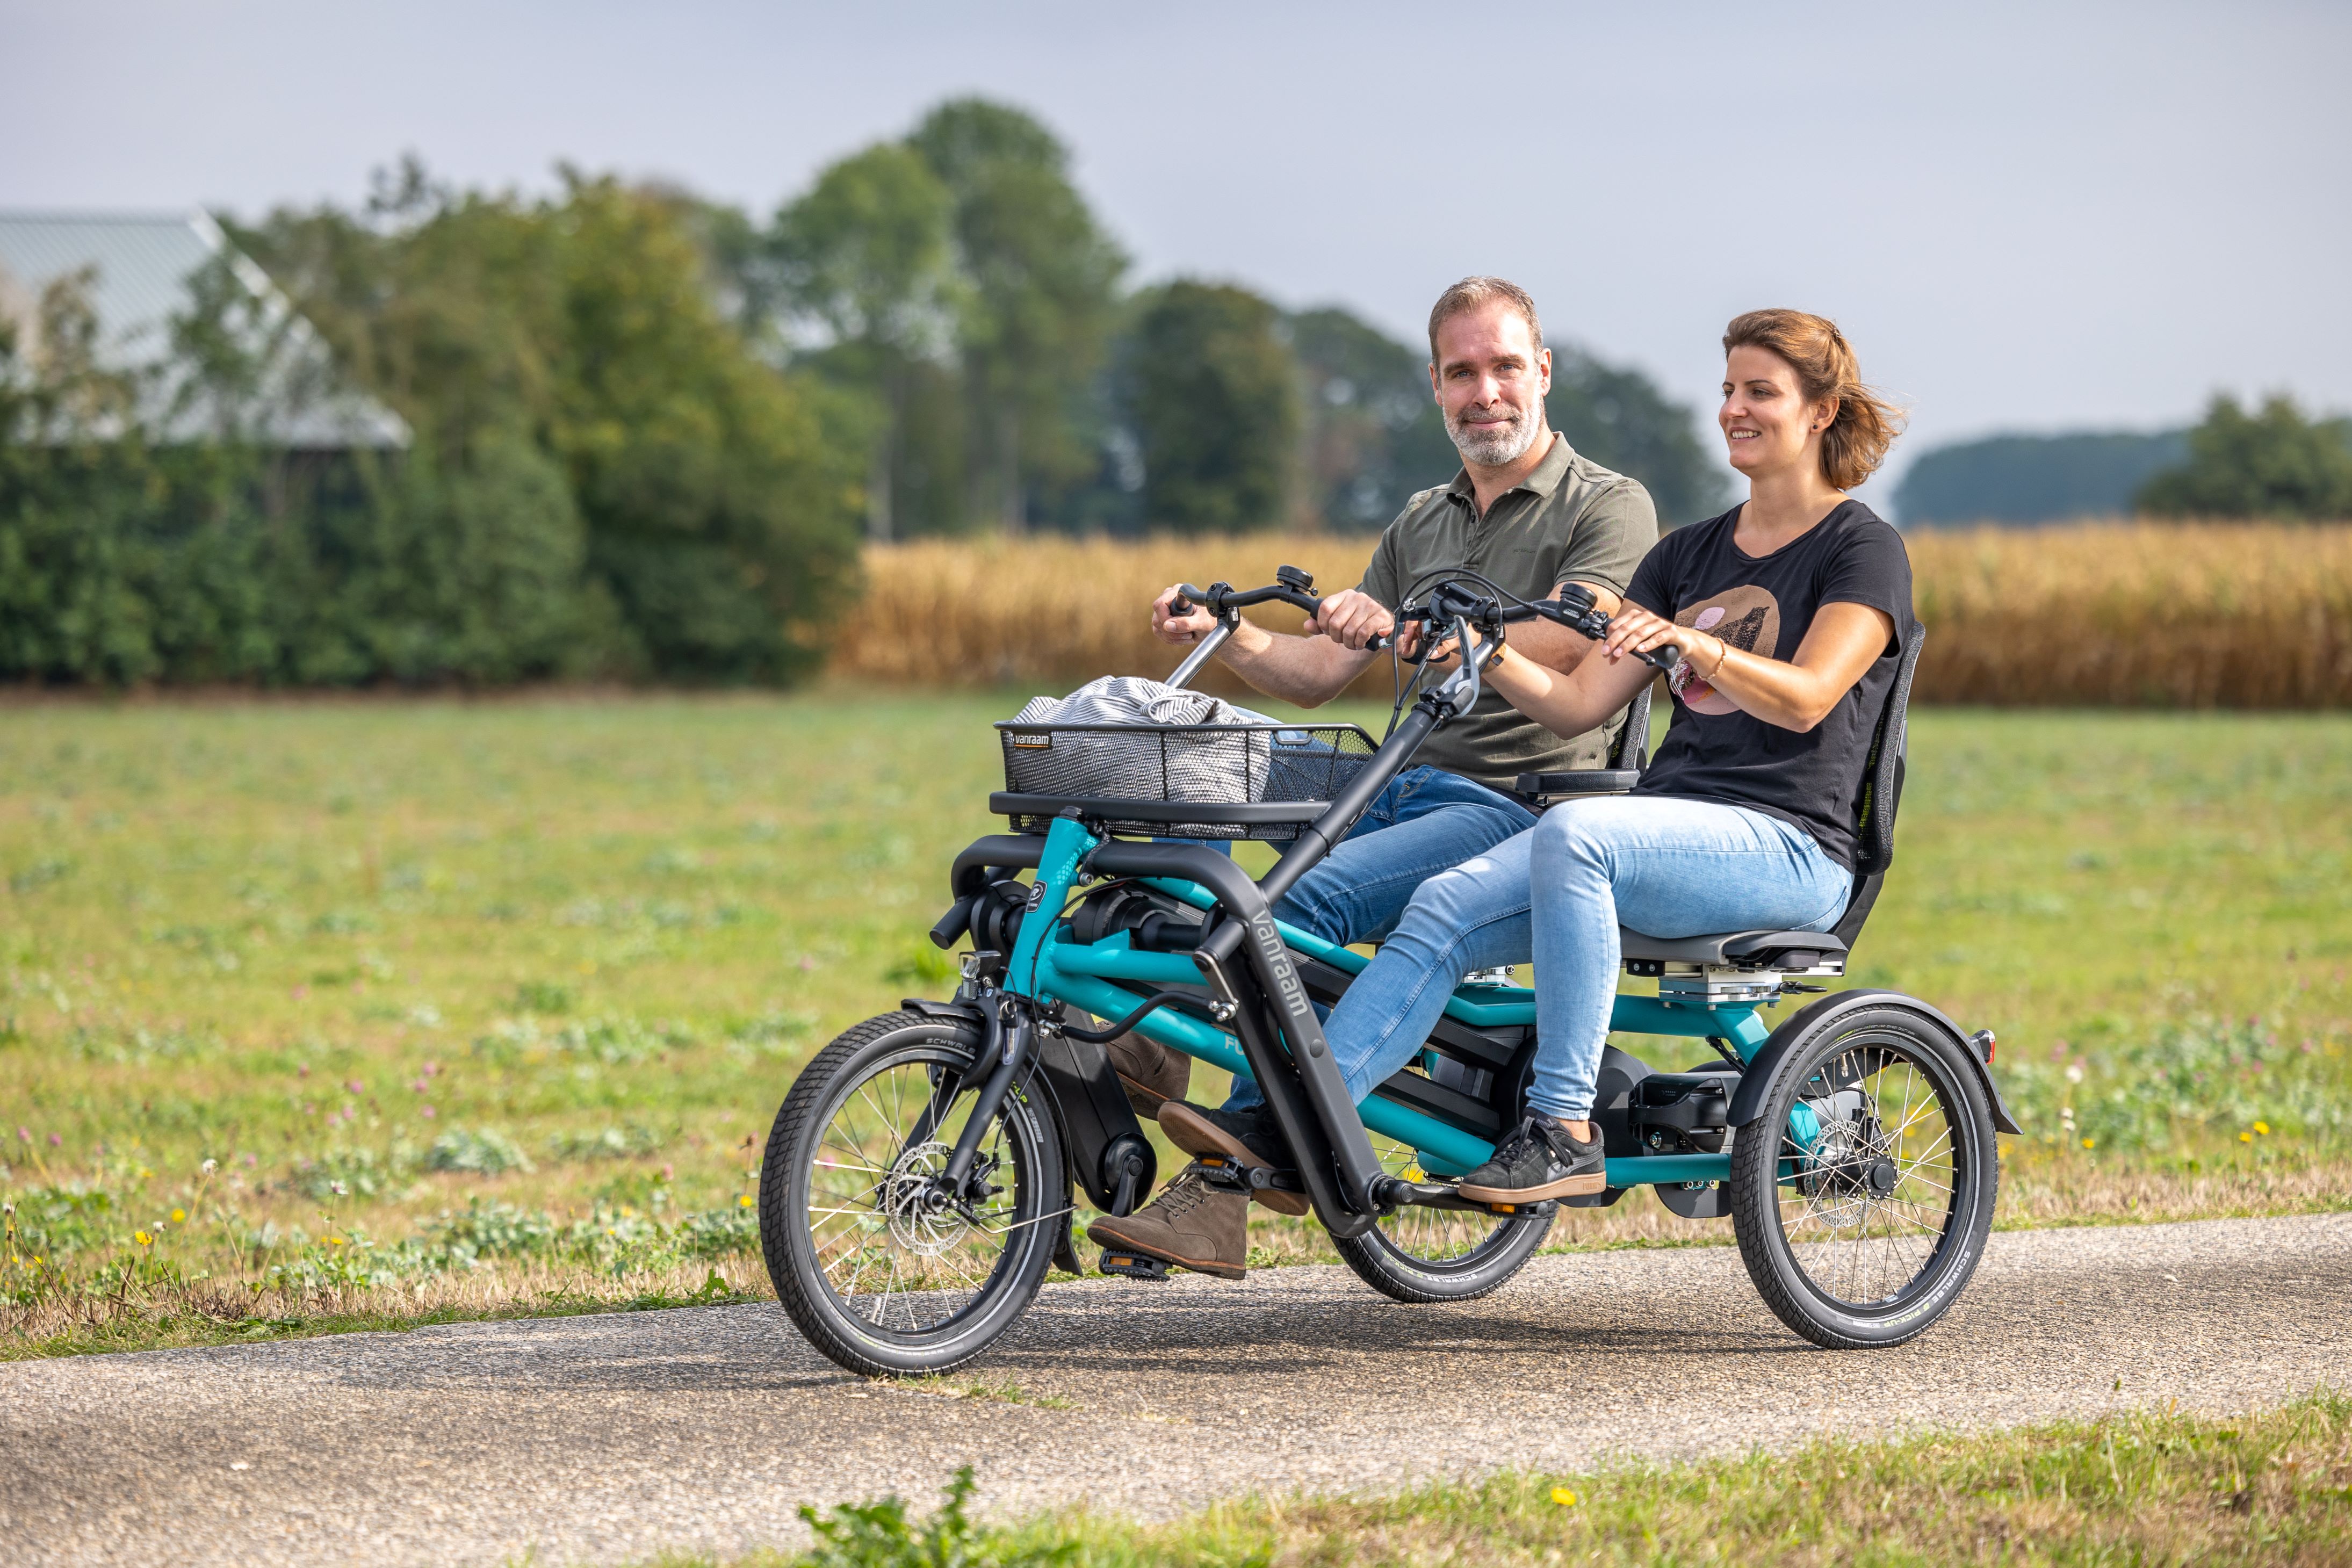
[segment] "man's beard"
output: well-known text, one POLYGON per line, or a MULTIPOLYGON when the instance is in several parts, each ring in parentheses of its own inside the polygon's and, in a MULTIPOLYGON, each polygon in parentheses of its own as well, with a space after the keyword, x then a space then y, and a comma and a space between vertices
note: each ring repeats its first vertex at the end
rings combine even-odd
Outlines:
POLYGON ((1508 426, 1490 431, 1475 431, 1448 413, 1445 425, 1450 438, 1465 461, 1490 467, 1507 466, 1523 457, 1545 431, 1546 425, 1539 405, 1537 411, 1511 410, 1516 418, 1508 426))

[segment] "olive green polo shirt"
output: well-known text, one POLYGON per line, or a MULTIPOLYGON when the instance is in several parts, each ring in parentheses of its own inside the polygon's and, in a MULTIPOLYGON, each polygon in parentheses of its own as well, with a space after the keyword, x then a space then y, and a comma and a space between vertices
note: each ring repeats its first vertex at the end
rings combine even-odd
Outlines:
MULTIPOLYGON (((1659 538, 1654 505, 1643 486, 1575 453, 1565 439, 1555 435, 1548 454, 1525 481, 1497 498, 1482 518, 1466 470, 1447 486, 1419 492, 1383 532, 1360 588, 1392 611, 1426 573, 1465 567, 1530 600, 1549 597, 1561 581, 1573 580, 1622 594, 1636 567, 1659 538)), ((1601 768, 1623 717, 1574 738, 1562 738, 1511 707, 1498 694, 1488 688, 1470 713, 1441 728, 1427 740, 1415 759, 1507 791, 1519 772, 1601 768)))

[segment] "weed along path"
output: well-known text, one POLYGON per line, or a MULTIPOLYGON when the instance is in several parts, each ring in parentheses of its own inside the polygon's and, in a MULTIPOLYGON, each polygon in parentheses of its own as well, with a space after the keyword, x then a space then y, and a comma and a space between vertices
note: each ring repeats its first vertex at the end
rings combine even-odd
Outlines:
POLYGON ((961 1463, 975 1467, 985 1507, 1012 1513, 1071 1502, 1161 1517, 1246 1488, 1377 1490, 1433 1474, 1585 1466, 1610 1453, 1694 1458, 1836 1432, 1872 1437, 1906 1428, 2000 1425, 2175 1401, 2207 1411, 2241 1410, 2352 1377, 2352 1213, 2297 1218, 2000 1233, 1969 1294, 1943 1326, 1902 1350, 1836 1356, 1802 1345, 1765 1314, 1729 1248, 1546 1256, 1487 1301, 1450 1307, 1397 1307, 1331 1266, 1261 1270, 1238 1286, 1190 1277, 1164 1286, 1107 1281, 1048 1287, 1030 1320, 975 1369, 943 1385, 877 1385, 845 1376, 814 1356, 772 1304, 520 1322, 0 1365, 0 1540, 11 1563, 368 1563, 627 1562, 683 1547, 726 1553, 800 1538, 795 1506, 899 1492, 926 1505, 961 1463))

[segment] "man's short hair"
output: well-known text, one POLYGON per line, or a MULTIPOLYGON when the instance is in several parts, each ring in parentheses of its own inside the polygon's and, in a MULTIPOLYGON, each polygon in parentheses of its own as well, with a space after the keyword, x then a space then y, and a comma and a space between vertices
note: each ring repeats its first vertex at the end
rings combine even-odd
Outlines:
POLYGON ((1519 313, 1528 325, 1537 352, 1543 350, 1544 340, 1536 304, 1525 289, 1505 278, 1487 276, 1466 277, 1444 290, 1435 304, 1429 318, 1428 329, 1432 365, 1439 363, 1437 339, 1440 327, 1451 318, 1500 300, 1519 313))

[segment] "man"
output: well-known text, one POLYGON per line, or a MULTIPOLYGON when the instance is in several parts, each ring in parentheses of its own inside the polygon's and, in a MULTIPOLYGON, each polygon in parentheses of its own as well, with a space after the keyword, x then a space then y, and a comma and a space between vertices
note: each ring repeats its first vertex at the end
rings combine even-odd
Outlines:
MULTIPOLYGON (((1394 611, 1429 572, 1467 568, 1530 600, 1571 581, 1585 585, 1606 614, 1658 536, 1653 504, 1640 484, 1581 458, 1548 423, 1543 407, 1552 367, 1532 298, 1507 280, 1474 276, 1445 290, 1429 317, 1431 386, 1464 465, 1451 484, 1415 494, 1381 538, 1360 587, 1329 595, 1301 636, 1276 634, 1244 621, 1217 655, 1255 689, 1305 707, 1318 706, 1339 694, 1378 657, 1366 644, 1395 628, 1394 611)), ((1377 942, 1391 933, 1418 885, 1535 825, 1534 812, 1510 791, 1518 773, 1601 767, 1623 715, 1602 728, 1566 740, 1523 717, 1490 690, 1469 713, 1432 736, 1412 767, 1379 795, 1347 839, 1276 905, 1277 917, 1338 944, 1377 942)), ((1240 1076, 1223 1107, 1213 1111, 1183 1103, 1191 1060, 1130 1033, 1111 1046, 1111 1056, 1139 1113, 1153 1114, 1179 1148, 1271 1166, 1280 1147, 1254 1081, 1240 1076)), ((1129 1217, 1096 1219, 1087 1234, 1107 1249, 1237 1279, 1245 1270, 1247 1197, 1209 1187, 1190 1166, 1151 1203, 1129 1217)), ((1514 651, 1565 673, 1592 644, 1550 622, 1512 627, 1514 651)), ((1153 631, 1166 642, 1189 646, 1214 627, 1205 610, 1175 614, 1171 586, 1151 606, 1153 631)), ((1301 1195, 1262 1190, 1257 1198, 1283 1213, 1307 1213, 1301 1195)))

